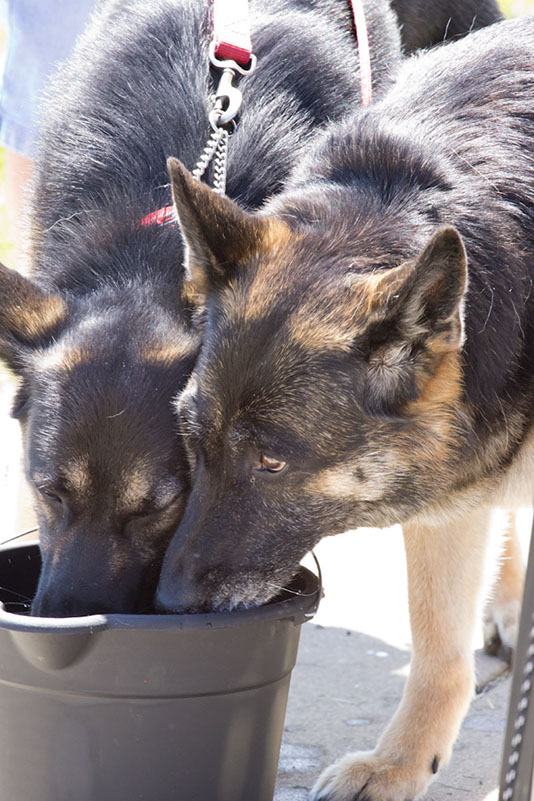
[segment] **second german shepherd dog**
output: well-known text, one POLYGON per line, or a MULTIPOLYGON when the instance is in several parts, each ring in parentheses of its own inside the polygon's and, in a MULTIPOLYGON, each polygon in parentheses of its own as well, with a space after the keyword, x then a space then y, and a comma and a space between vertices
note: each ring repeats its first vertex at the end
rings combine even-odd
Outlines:
MULTIPOLYGON (((170 163, 174 196, 186 245, 188 283, 204 318, 203 344, 196 368, 177 405, 192 471, 192 488, 182 521, 164 560, 157 600, 166 609, 232 608, 264 602, 292 576, 300 559, 323 537, 358 526, 402 524, 407 556, 414 660, 401 705, 373 752, 351 754, 324 772, 312 794, 314 801, 403 801, 419 797, 450 753, 474 687, 472 643, 492 510, 531 502, 534 441, 534 18, 503 23, 408 61, 385 98, 330 129, 296 171, 284 193, 253 215, 194 181, 177 160, 170 163)), ((521 574, 511 559, 489 621, 506 644, 512 644, 521 590, 521 574)))

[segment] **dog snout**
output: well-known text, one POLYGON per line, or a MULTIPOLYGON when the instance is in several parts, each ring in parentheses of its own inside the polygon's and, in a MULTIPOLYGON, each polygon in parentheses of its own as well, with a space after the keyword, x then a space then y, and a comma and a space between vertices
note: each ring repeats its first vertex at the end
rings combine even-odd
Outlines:
POLYGON ((153 600, 157 579, 157 573, 153 576, 140 561, 133 561, 118 575, 114 569, 109 554, 105 549, 91 549, 90 544, 85 546, 75 539, 72 548, 62 550, 54 549, 44 553, 43 565, 36 594, 31 607, 31 615, 45 617, 71 617, 98 614, 133 614, 153 611, 153 600))
POLYGON ((156 593, 155 600, 155 606, 157 611, 177 614, 206 612, 211 611, 209 605, 202 596, 199 585, 191 578, 187 578, 184 574, 180 575, 173 574, 170 580, 168 574, 162 581, 161 579, 156 593))
POLYGON ((100 601, 94 597, 85 599, 83 597, 73 594, 66 594, 59 596, 49 594, 45 594, 41 597, 37 596, 32 604, 31 611, 31 616, 57 618, 85 616, 99 614, 110 614, 120 612, 118 607, 105 598, 100 601))

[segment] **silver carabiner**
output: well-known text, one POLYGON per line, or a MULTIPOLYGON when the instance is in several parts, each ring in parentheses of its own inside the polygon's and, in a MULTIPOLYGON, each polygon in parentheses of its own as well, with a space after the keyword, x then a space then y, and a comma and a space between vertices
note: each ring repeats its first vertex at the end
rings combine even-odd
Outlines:
POLYGON ((242 92, 232 84, 235 77, 235 70, 228 68, 224 68, 215 95, 215 105, 213 110, 210 115, 210 122, 217 127, 222 127, 230 123, 237 115, 241 106, 242 100, 242 92))

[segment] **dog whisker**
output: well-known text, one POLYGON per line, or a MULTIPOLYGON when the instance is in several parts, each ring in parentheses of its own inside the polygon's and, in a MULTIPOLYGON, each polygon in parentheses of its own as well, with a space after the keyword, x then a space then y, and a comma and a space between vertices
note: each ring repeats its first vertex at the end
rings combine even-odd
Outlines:
POLYGON ((306 597, 310 597, 315 594, 315 592, 311 593, 302 593, 304 592, 294 590, 288 587, 281 586, 271 582, 266 582, 267 586, 271 587, 271 588, 279 590, 280 592, 284 592, 298 596, 306 597))
POLYGON ((113 419, 121 415, 126 411, 126 407, 124 407, 121 411, 115 414, 107 416, 107 419, 113 419))
POLYGON ((30 605, 33 599, 30 597, 16 591, 4 587, 0 587, 0 592, 5 592, 16 597, 30 602, 28 606, 30 605))

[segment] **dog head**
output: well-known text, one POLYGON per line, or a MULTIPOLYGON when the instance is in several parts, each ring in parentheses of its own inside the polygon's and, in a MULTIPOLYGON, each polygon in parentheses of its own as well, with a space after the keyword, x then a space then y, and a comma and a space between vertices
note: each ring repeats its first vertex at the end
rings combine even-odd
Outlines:
POLYGON ((177 389, 184 386, 194 364, 198 344, 186 321, 176 285, 176 297, 154 298, 153 290, 141 286, 76 296, 46 291, 33 281, 0 266, 0 358, 21 378, 13 413, 21 422, 25 444, 25 471, 34 494, 39 523, 43 568, 32 612, 46 616, 66 616, 96 612, 129 612, 150 610, 165 548, 182 515, 189 480, 182 440, 177 434, 172 399, 177 389))
POLYGON ((405 520, 432 498, 440 481, 449 481, 454 470, 461 378, 460 351, 463 339, 463 301, 466 289, 466 254, 459 234, 452 228, 439 229, 424 245, 400 243, 388 227, 378 228, 356 213, 325 215, 324 207, 335 208, 335 197, 327 205, 323 194, 301 200, 300 221, 308 208, 310 223, 292 224, 293 214, 286 201, 284 216, 251 215, 191 179, 177 161, 170 165, 176 203, 186 245, 190 291, 204 311, 203 346, 195 371, 178 402, 178 414, 192 468, 192 489, 181 524, 166 554, 158 590, 157 602, 167 609, 232 608, 264 602, 290 579, 303 555, 323 537, 357 526, 386 526, 405 520))

